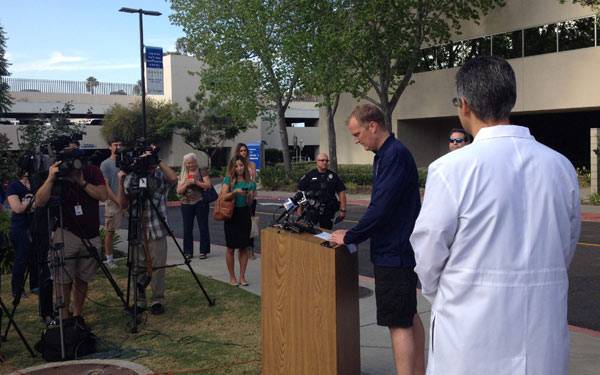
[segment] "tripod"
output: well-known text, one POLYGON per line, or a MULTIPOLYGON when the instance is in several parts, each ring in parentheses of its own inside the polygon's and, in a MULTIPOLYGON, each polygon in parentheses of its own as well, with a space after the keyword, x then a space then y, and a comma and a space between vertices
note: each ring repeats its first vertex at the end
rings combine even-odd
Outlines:
MULTIPOLYGON (((12 325, 20 338, 23 344, 26 348, 32 357, 35 357, 35 354, 31 347, 27 341, 19 327, 14 319, 14 310, 12 314, 3 301, 0 294, 0 329, 1 331, 2 316, 5 315, 7 316, 9 323, 6 331, 8 334, 8 328, 12 325)), ((4 258, 4 250, 0 254, 0 259, 4 258)), ((4 340, 0 340, 0 348, 2 341, 6 341, 6 334, 3 339, 4 340)), ((0 356, 0 363, 4 362, 0 356)), ((1 277, 0 279, 0 291, 1 289, 1 277)))
POLYGON ((146 232, 142 222, 145 217, 145 203, 148 202, 150 207, 147 208, 158 218, 161 226, 165 229, 176 245, 181 255, 184 259, 184 263, 188 268, 207 301, 210 307, 215 306, 215 300, 210 298, 204 287, 190 264, 192 259, 185 259, 183 250, 177 241, 165 218, 158 209, 152 197, 147 190, 147 178, 133 175, 130 178, 139 180, 133 183, 134 188, 128 190, 131 201, 129 208, 128 259, 129 272, 128 273, 128 289, 127 293, 129 302, 130 288, 133 278, 136 283, 133 294, 133 325, 132 332, 137 334, 137 327, 138 299, 140 291, 144 291, 150 281, 151 275, 151 271, 171 267, 179 266, 183 264, 166 265, 158 267, 147 266, 146 278, 140 278, 138 273, 139 265, 139 250, 143 249, 147 263, 149 259, 149 250, 147 246, 147 241, 142 241, 142 237, 146 232))

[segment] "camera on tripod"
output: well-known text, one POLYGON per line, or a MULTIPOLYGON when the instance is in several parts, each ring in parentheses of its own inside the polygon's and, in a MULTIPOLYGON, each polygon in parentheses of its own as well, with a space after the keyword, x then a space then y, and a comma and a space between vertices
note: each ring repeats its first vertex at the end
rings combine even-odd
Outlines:
POLYGON ((148 145, 143 139, 135 142, 134 147, 122 148, 117 155, 116 166, 120 169, 129 174, 134 173, 139 176, 146 176, 150 167, 158 165, 160 161, 158 157, 159 148, 148 145))

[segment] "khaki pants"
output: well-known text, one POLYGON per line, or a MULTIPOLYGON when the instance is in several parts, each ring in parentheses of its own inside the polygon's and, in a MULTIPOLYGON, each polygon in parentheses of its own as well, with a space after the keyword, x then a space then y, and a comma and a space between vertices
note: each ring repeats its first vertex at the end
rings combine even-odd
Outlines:
MULTIPOLYGON (((165 268, 155 269, 158 267, 164 267, 167 259, 167 241, 166 237, 154 240, 148 240, 148 252, 152 260, 152 272, 150 284, 152 291, 151 305, 159 303, 164 305, 165 283, 165 268)), ((142 283, 145 279, 147 275, 146 257, 143 247, 139 247, 134 249, 137 256, 137 279, 138 283, 142 283)), ((142 307, 146 306, 145 298, 139 295, 138 302, 138 306, 142 307)))

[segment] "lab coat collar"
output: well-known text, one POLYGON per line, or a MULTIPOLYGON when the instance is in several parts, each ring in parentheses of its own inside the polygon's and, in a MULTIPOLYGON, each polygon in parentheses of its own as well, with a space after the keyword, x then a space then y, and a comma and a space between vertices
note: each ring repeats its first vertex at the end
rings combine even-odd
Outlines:
POLYGON ((534 139, 527 127, 512 125, 496 125, 493 126, 481 128, 474 139, 473 143, 487 139, 505 137, 514 137, 521 138, 534 139))

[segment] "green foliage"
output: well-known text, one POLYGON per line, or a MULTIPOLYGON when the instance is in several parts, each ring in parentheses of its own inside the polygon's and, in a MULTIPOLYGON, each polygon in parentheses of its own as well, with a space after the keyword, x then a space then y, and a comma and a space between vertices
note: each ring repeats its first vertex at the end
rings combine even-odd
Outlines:
POLYGON ((349 27, 343 32, 353 39, 351 71, 353 75, 353 86, 352 91, 355 97, 364 98, 380 107, 385 116, 386 126, 391 130, 391 115, 400 97, 411 82, 413 73, 419 61, 422 48, 447 42, 453 34, 459 34, 461 25, 465 21, 477 21, 481 15, 495 7, 504 5, 504 0, 470 0, 462 1, 446 0, 431 2, 426 1, 404 0, 391 2, 386 0, 373 0, 351 3, 347 8, 345 24, 349 27), (372 98, 367 95, 370 91, 375 92, 377 96, 372 98))
MULTIPOLYGON (((8 67, 9 64, 5 57, 6 51, 6 38, 4 30, 0 24, 0 77, 9 76, 8 67)), ((8 84, 0 80, 0 114, 8 112, 10 108, 13 103, 9 95, 9 88, 8 84)))
POLYGON ((425 188, 428 171, 429 170, 425 167, 421 167, 423 168, 418 168, 419 182, 419 187, 421 188, 425 188))
MULTIPOLYGON (((124 143, 131 143, 143 136, 143 127, 141 105, 141 101, 127 107, 117 104, 109 108, 104 117, 101 132, 102 136, 108 141, 113 136, 117 136, 123 139, 124 143)), ((181 113, 178 105, 163 101, 146 100, 147 130, 146 128, 148 142, 157 144, 170 139, 174 130, 179 124, 181 113)))
POLYGON ((589 197, 588 203, 592 205, 600 205, 600 194, 598 193, 592 193, 589 197))
POLYGON ((6 209, 0 209, 0 237, 2 237, 0 241, 3 242, 3 247, 0 251, 4 255, 0 261, 0 274, 10 273, 14 259, 14 250, 10 242, 10 215, 6 209))
POLYGON ((187 98, 189 109, 182 114, 177 122, 177 127, 182 130, 181 134, 184 138, 185 142, 193 148, 207 153, 212 157, 217 150, 222 147, 225 141, 233 139, 240 133, 247 130, 254 118, 240 118, 241 113, 236 110, 236 106, 226 103, 221 103, 214 97, 205 98, 205 94, 201 91, 198 91, 193 98, 187 98))
POLYGON ((41 144, 48 144, 60 136, 85 135, 85 125, 71 122, 71 112, 74 107, 73 103, 70 101, 65 103, 61 109, 57 107, 52 110, 50 119, 47 120, 40 118, 28 124, 21 129, 19 138, 20 140, 20 149, 30 151, 36 150, 41 144))
MULTIPOLYGON (((297 92, 301 71, 306 68, 299 47, 306 44, 304 29, 307 25, 299 20, 293 6, 294 2, 274 1, 276 2, 223 0, 172 0, 171 5, 173 12, 170 17, 172 22, 182 27, 185 34, 187 50, 200 58, 209 66, 201 72, 202 89, 211 92, 219 102, 235 103, 238 109, 246 113, 245 118, 256 118, 264 109, 271 109, 276 113, 282 144, 287 146, 288 140, 284 118, 285 111, 297 92)), ((284 165, 287 174, 291 169, 289 151, 285 147, 284 154, 284 165)))
POLYGON ((283 153, 281 150, 272 148, 269 148, 265 149, 265 162, 267 166, 272 165, 270 166, 283 162, 283 153))
MULTIPOLYGON (((288 190, 296 190, 298 180, 309 171, 315 168, 314 162, 293 163, 291 178, 286 178, 285 172, 281 164, 261 169, 260 174, 260 179, 261 187, 268 190, 277 190, 281 189, 288 190)), ((340 165, 339 172, 340 177, 348 187, 348 184, 354 184, 357 190, 364 190, 363 186, 370 186, 372 181, 372 165, 340 165)))
POLYGON ((576 168, 576 170, 580 187, 585 187, 590 186, 591 182, 591 172, 584 166, 576 168))
POLYGON ((9 150, 12 144, 8 137, 5 133, 0 133, 0 183, 3 183, 5 181, 10 180, 16 177, 16 171, 17 167, 16 162, 15 155, 9 150))

